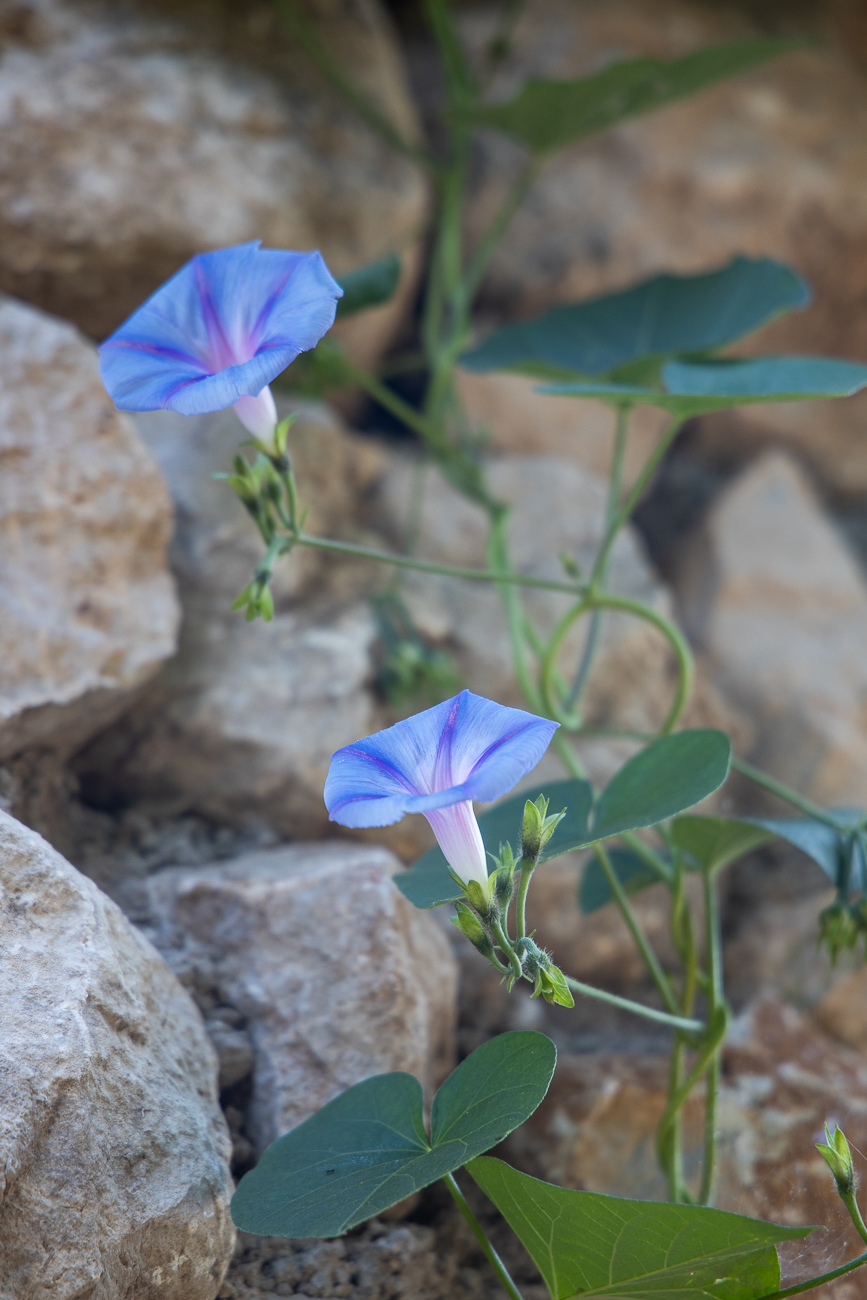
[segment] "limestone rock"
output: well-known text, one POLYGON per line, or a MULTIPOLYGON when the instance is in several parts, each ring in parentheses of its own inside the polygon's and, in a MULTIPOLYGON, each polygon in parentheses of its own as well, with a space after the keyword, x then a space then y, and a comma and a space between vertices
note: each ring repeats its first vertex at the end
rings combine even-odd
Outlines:
MULTIPOLYGON (((765 331, 754 347, 760 351, 814 352, 857 358, 867 356, 867 325, 862 307, 867 275, 862 233, 867 203, 862 179, 867 165, 867 89, 862 72, 831 41, 787 55, 678 104, 563 150, 543 174, 495 256, 482 292, 486 310, 501 319, 530 316, 553 304, 610 292, 661 271, 693 273, 714 267, 736 254, 771 255, 794 266, 814 286, 815 305, 765 331)), ((567 0, 535 0, 524 8, 515 29, 512 53, 505 59, 491 91, 493 99, 510 98, 528 77, 568 78, 593 72, 617 59, 640 56, 675 57, 702 46, 761 34, 739 6, 695 5, 683 0, 593 0, 578 7, 567 0)), ((844 402, 749 408, 741 414, 707 418, 701 424, 720 453, 764 441, 782 441, 804 453, 825 482, 842 493, 864 493, 867 482, 862 430, 867 397, 844 402)), ((490 221, 523 157, 514 145, 491 132, 480 150, 479 183, 469 223, 474 238, 490 221)), ((461 23, 468 46, 480 54, 496 29, 497 6, 465 10, 461 23)))
POLYGON ((867 1048, 867 969, 862 962, 859 967, 835 981, 815 1010, 816 1020, 828 1034, 864 1052, 867 1048))
MULTIPOLYGON (((248 581, 264 550, 260 536, 233 493, 210 475, 228 468, 243 431, 232 411, 192 419, 161 412, 141 418, 139 428, 165 471, 176 505, 178 525, 170 553, 185 609, 179 652, 119 726, 104 733, 82 756, 78 766, 84 781, 109 788, 108 802, 141 798, 166 802, 235 824, 259 821, 294 837, 320 835, 328 823, 321 791, 332 751, 375 729, 373 697, 368 689, 375 624, 363 596, 376 572, 301 547, 277 568, 275 587, 278 612, 271 623, 248 623, 229 607, 248 581)), ((381 456, 367 440, 350 437, 328 408, 303 403, 289 443, 310 531, 353 536, 361 497, 380 471, 381 456)))
MULTIPOLYGON (((58 0, 27 0, 12 7, 0 69, 0 287, 73 320, 94 337, 104 337, 190 256, 206 249, 258 238, 271 247, 319 248, 337 275, 392 250, 408 253, 402 292, 394 303, 348 323, 344 332, 358 360, 373 362, 389 340, 412 295, 417 232, 426 208, 426 188, 417 168, 374 135, 323 83, 268 3, 242 7, 207 3, 197 6, 119 6, 106 2, 84 7, 58 0)), ((397 45, 378 0, 311 0, 307 13, 329 48, 407 136, 417 129, 397 45)))
POLYGON ((234 1231, 229 1216, 228 1133, 217 1103, 215 1059, 196 1008, 156 951, 105 896, 34 833, 0 811, 0 991, 4 1046, 0 1085, 0 1159, 3 1211, 0 1217, 0 1295, 6 1300, 47 1293, 61 1300, 111 1300, 132 1294, 147 1300, 213 1300, 232 1253, 234 1231))
MULTIPOLYGON (((519 572, 562 579, 566 576, 558 556, 565 551, 588 573, 604 534, 605 482, 574 461, 549 456, 492 458, 487 471, 493 496, 516 506, 509 525, 513 562, 519 572)), ((469 688, 507 703, 524 704, 514 681, 509 640, 499 594, 489 586, 433 576, 410 574, 403 591, 419 629, 452 651, 469 688)), ((596 675, 587 702, 587 718, 605 725, 647 730, 661 722, 671 697, 673 681, 667 648, 660 635, 638 620, 616 612, 604 617, 596 675)), ((418 554, 447 563, 484 566, 487 522, 481 511, 461 497, 432 470, 427 477, 420 522, 418 554)), ((646 561, 636 532, 626 528, 614 546, 609 574, 609 588, 663 611, 669 609, 669 597, 646 561)), ((396 461, 383 481, 380 495, 382 524, 398 537, 402 529, 412 470, 411 463, 396 461)), ((523 595, 526 609, 544 637, 551 634, 556 621, 570 605, 570 597, 526 588, 523 595)), ((564 672, 572 673, 581 654, 587 625, 585 619, 565 638, 563 658, 564 672)))
POLYGON ((3 295, 0 300, 0 546, 0 761, 36 744, 72 750, 89 739, 128 703, 131 692, 150 677, 175 648, 179 612, 165 554, 171 528, 171 506, 161 474, 127 418, 118 414, 101 386, 95 349, 72 326, 3 295))
MULTIPOLYGON (((784 1285, 829 1267, 828 1243, 833 1242, 833 1262, 842 1262, 859 1252, 859 1242, 814 1144, 826 1119, 837 1120, 855 1148, 867 1141, 867 1118, 862 1102, 867 1066, 858 1054, 826 1037, 793 1009, 765 1000, 734 1021, 725 1053, 718 1116, 720 1155, 715 1204, 720 1208, 788 1224, 825 1224, 832 1230, 782 1250, 784 1285)), ((567 1186, 631 1197, 665 1198, 664 1180, 656 1167, 653 1132, 665 1106, 666 1056, 590 1052, 585 1056, 561 1055, 549 1094, 533 1117, 508 1140, 508 1157, 530 1172, 567 1186)), ((696 1095, 686 1106, 684 1151, 688 1167, 701 1148, 702 1102, 696 1095)), ((829 1292, 841 1300, 854 1300, 856 1291, 829 1292)))
POLYGON ((258 1151, 347 1087, 373 1074, 402 1069, 419 1076, 428 1089, 437 1086, 453 1064, 455 970, 448 944, 432 917, 411 907, 390 881, 399 863, 384 849, 333 842, 287 846, 199 869, 169 869, 149 878, 142 910, 146 928, 182 981, 201 997, 240 1011, 253 1049, 253 1091, 246 1134, 258 1151))
POLYGON ((863 651, 867 630, 867 591, 855 558, 823 513, 801 469, 783 452, 768 452, 731 484, 711 507, 701 536, 688 548, 676 583, 684 625, 705 657, 707 672, 723 696, 752 715, 757 734, 750 760, 820 803, 859 806, 867 799, 867 671, 863 651))

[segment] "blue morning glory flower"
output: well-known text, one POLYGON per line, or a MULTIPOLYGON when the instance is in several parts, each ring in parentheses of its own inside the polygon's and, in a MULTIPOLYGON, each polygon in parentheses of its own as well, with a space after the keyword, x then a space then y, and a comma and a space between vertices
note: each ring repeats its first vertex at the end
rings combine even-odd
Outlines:
POLYGON ((395 824, 405 813, 418 812, 426 817, 451 868, 464 882, 474 879, 487 888, 487 857, 473 809, 473 800, 488 802, 508 792, 541 758, 559 724, 517 709, 505 707, 465 690, 453 698, 334 753, 323 793, 331 820, 348 827, 361 828, 395 824))
POLYGON ((261 439, 271 436, 278 420, 269 383, 302 352, 313 347, 332 325, 342 289, 332 277, 318 251, 306 253, 261 248, 259 240, 195 256, 145 302, 100 346, 100 369, 107 390, 121 411, 170 409, 189 416, 233 407, 246 427, 261 439))

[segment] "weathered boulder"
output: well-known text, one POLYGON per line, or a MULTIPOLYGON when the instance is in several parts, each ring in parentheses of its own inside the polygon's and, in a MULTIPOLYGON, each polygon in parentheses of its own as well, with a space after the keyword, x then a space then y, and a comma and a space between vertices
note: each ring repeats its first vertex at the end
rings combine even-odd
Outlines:
POLYGON ((48 745, 69 751, 81 745, 128 704, 131 693, 151 676, 175 648, 179 611, 165 553, 171 529, 171 506, 162 476, 127 418, 116 413, 100 382, 95 349, 72 326, 3 295, 0 308, 0 552, 0 761, 32 745, 48 745))
POLYGON ((683 551, 683 561, 675 580, 683 624, 704 657, 707 673, 723 696, 750 713, 756 728, 751 761, 822 804, 862 804, 867 798, 867 666, 863 652, 867 629, 867 590, 855 558, 823 512, 801 468, 784 452, 768 452, 728 486, 713 504, 699 534, 683 551))
POLYGON ((230 1007, 241 1013, 253 1053, 253 1087, 245 1134, 258 1151, 347 1087, 373 1074, 402 1069, 419 1076, 428 1089, 436 1087, 454 1063, 455 970, 448 943, 432 917, 411 907, 390 881, 398 861, 384 849, 333 842, 291 845, 199 869, 168 869, 149 878, 140 907, 145 927, 174 970, 205 1007, 230 1007))
MULTIPOLYGON (((661 271, 693 273, 717 266, 735 254, 771 255, 797 268, 815 288, 815 305, 765 331, 755 346, 761 351, 786 350, 867 357, 867 326, 862 308, 867 272, 862 236, 866 202, 862 180, 867 162, 867 85, 862 74, 846 53, 831 41, 792 53, 677 104, 567 149, 546 169, 495 256, 483 288, 483 305, 492 316, 527 317, 555 303, 607 293, 661 271)), ((596 0, 577 6, 566 0, 534 0, 523 9, 491 93, 497 99, 510 98, 528 77, 568 78, 593 72, 614 60, 637 56, 674 57, 702 46, 761 34, 740 6, 695 5, 683 0, 596 0)), ((719 451, 776 439, 800 450, 829 485, 843 493, 863 493, 867 480, 862 431, 867 397, 844 402, 750 408, 737 415, 709 417, 701 423, 719 451)), ((496 210, 523 157, 515 146, 490 132, 479 152, 478 186, 470 216, 470 233, 477 238, 496 210)), ((498 9, 483 6, 464 11, 461 25, 469 48, 480 54, 496 30, 498 9)))
MULTIPOLYGON (((211 475, 227 469, 244 432, 232 411, 191 419, 162 412, 139 418, 139 427, 166 474, 176 504, 177 527, 170 554, 185 609, 179 652, 125 719, 104 734, 82 756, 78 767, 85 782, 110 789, 109 798, 158 800, 237 824, 258 820, 294 836, 320 834, 328 823, 321 792, 332 751, 375 729, 369 652, 377 631, 363 595, 376 571, 301 548, 277 567, 275 586, 277 613, 271 623, 248 622, 230 606, 251 577, 264 549, 256 528, 230 490, 211 475)), ((369 441, 349 436, 328 408, 302 403, 289 443, 310 531, 355 536, 360 499, 381 470, 381 456, 369 441)))
POLYGON ((0 1016, 3 1026, 3 1057, 0 1071, 0 1185, 0 1296, 7 1300, 45 1293, 63 1300, 109 1300, 134 1295, 146 1300, 213 1300, 232 1253, 234 1231, 229 1216, 228 1133, 217 1103, 215 1058, 197 1009, 154 949, 101 892, 34 833, 0 811, 0 1016))
MULTIPOLYGON (((825 1120, 837 1121, 856 1148, 867 1142, 867 1119, 862 1101, 867 1065, 858 1053, 829 1039, 791 1008, 769 1000, 756 1004, 734 1022, 725 1053, 718 1111, 719 1173, 714 1203, 720 1208, 788 1224, 825 1224, 831 1229, 781 1252, 785 1284, 845 1261, 862 1249, 815 1144, 825 1120)), ((654 1131, 665 1107, 666 1056, 619 1053, 561 1055, 549 1094, 533 1117, 508 1139, 508 1157, 532 1173, 560 1184, 609 1194, 664 1199, 665 1185, 655 1161, 654 1131)), ((685 1116, 685 1154, 687 1165, 699 1158, 703 1112, 702 1100, 696 1095, 687 1104, 685 1116)))
MULTIPOLYGON (((417 168, 374 135, 328 88, 267 3, 237 8, 220 4, 147 6, 100 3, 85 8, 59 0, 27 0, 12 7, 4 25, 5 48, 0 66, 0 287, 73 320, 95 338, 108 334, 161 282, 197 251, 258 238, 271 247, 320 248, 336 275, 392 250, 408 252, 403 289, 397 301, 347 325, 346 336, 357 358, 373 362, 389 340, 413 292, 416 236, 426 208, 426 187, 417 168)), ((387 17, 376 0, 356 0, 338 5, 312 0, 307 13, 334 55, 408 137, 417 130, 399 53, 387 17)))

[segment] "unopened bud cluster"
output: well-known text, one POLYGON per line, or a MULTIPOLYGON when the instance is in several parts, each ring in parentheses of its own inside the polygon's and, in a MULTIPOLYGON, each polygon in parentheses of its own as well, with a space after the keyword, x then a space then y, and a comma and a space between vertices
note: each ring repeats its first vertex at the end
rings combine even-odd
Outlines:
POLYGON ((843 952, 854 949, 859 939, 863 937, 865 944, 865 955, 867 955, 867 898, 863 897, 853 904, 838 900, 822 912, 819 919, 819 933, 818 946, 826 949, 834 966, 843 952))
POLYGON ((519 898, 522 908, 532 873, 565 812, 548 816, 548 801, 543 795, 534 800, 525 802, 521 827, 521 855, 516 859, 510 843, 500 844, 497 856, 492 855, 493 869, 488 878, 487 888, 474 879, 462 884, 466 900, 457 904, 453 922, 480 953, 507 977, 510 990, 517 978, 524 978, 533 983, 533 997, 542 996, 546 1001, 572 1007, 574 1002, 563 974, 551 961, 550 956, 523 932, 523 911, 519 918, 517 939, 509 936, 509 915, 517 884, 520 880, 519 898))
POLYGON ((254 447, 258 454, 252 464, 239 452, 233 459, 233 473, 213 475, 227 482, 233 489, 256 524, 268 550, 251 581, 232 606, 233 610, 245 609, 248 621, 260 616, 267 622, 273 617, 274 610, 270 587, 276 560, 291 550, 300 527, 297 515, 297 494, 287 449, 288 432, 296 417, 290 416, 277 424, 270 446, 255 436, 248 439, 246 445, 254 447))

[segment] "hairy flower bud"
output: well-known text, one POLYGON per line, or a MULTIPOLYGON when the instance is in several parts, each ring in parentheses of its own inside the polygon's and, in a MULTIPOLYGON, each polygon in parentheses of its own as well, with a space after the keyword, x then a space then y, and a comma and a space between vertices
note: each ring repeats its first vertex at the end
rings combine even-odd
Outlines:
POLYGON ((534 863, 538 857, 542 847, 543 821, 547 807, 547 801, 541 795, 538 801, 532 802, 528 800, 525 804, 522 825, 522 840, 521 847, 522 857, 525 862, 534 863), (545 812, 538 806, 541 802, 545 805, 545 812))

